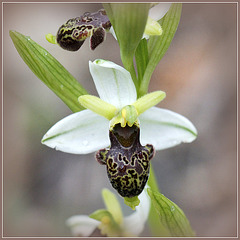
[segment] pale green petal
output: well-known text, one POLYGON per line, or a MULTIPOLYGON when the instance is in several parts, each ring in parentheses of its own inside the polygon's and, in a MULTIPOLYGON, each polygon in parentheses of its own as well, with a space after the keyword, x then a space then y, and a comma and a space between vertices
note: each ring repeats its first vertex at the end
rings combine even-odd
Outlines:
POLYGON ((136 211, 130 215, 124 218, 124 221, 123 228, 126 233, 126 236, 137 236, 143 231, 144 227, 145 224, 148 218, 149 213, 150 209, 150 199, 147 193, 147 187, 149 186, 146 186, 144 190, 138 197, 140 201, 140 204, 136 207, 136 211))
POLYGON ((171 3, 160 3, 156 5, 149 10, 149 17, 155 20, 156 21, 157 21, 164 17, 164 16, 167 12, 169 9, 171 5, 171 3))
POLYGON ((101 99, 115 106, 119 110, 123 107, 132 103, 136 100, 137 96, 135 87, 131 77, 130 73, 122 67, 112 62, 103 60, 96 60, 93 62, 89 61, 90 72, 93 78, 96 88, 101 99))
POLYGON ((110 145, 109 136, 108 138, 109 121, 103 117, 96 114, 89 110, 83 110, 83 111, 72 114, 66 117, 55 124, 44 136, 41 142, 49 147, 65 152, 77 154, 85 154, 93 152, 106 147, 110 145))
POLYGON ((140 140, 142 145, 149 144, 153 144, 156 150, 160 150, 172 147, 181 143, 182 142, 191 142, 195 139, 197 135, 197 131, 193 124, 186 118, 181 115, 176 113, 169 110, 153 107, 144 112, 139 118, 140 122, 140 130, 141 128, 140 136, 140 140))
POLYGON ((156 91, 147 94, 138 99, 137 100, 137 101, 132 104, 136 109, 138 114, 139 115, 146 111, 146 110, 151 108, 152 107, 156 105, 166 97, 166 93, 162 91, 156 91))
POLYGON ((67 218, 66 224, 69 228, 70 227, 72 235, 75 236, 80 236, 85 237, 90 236, 95 229, 99 226, 100 222, 85 215, 75 215, 77 216, 73 216, 68 219, 67 218))
POLYGON ((78 98, 79 103, 84 107, 104 117, 109 120, 110 120, 116 115, 117 111, 116 107, 104 101, 98 97, 91 95, 83 95, 78 98))

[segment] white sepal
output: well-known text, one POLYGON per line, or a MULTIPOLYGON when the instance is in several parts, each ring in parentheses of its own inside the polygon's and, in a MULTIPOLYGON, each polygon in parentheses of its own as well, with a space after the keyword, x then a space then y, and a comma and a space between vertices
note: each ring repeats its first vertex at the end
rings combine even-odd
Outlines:
POLYGON ((134 83, 133 82, 130 73, 122 67, 112 62, 103 60, 96 60, 93 62, 89 61, 90 72, 94 81, 96 88, 101 99, 115 106, 119 111, 123 107, 132 103, 136 101, 137 95, 134 83))
POLYGON ((90 236, 95 229, 97 228, 100 223, 100 222, 85 215, 75 215, 66 220, 66 225, 71 228, 71 232, 73 236, 84 237, 90 236))
POLYGON ((153 144, 156 150, 160 150, 172 147, 181 143, 184 142, 188 143, 193 141, 197 135, 197 131, 193 124, 186 118, 181 115, 176 113, 169 110, 159 108, 155 107, 152 107, 139 116, 140 124, 140 141, 142 145, 149 144, 153 144))
POLYGON ((43 136, 42 143, 49 147, 54 148, 61 151, 76 154, 85 154, 93 152, 106 147, 110 145, 109 136, 108 138, 109 130, 109 121, 103 117, 96 114, 89 110, 84 110, 79 112, 72 114, 64 118, 58 122, 43 136))

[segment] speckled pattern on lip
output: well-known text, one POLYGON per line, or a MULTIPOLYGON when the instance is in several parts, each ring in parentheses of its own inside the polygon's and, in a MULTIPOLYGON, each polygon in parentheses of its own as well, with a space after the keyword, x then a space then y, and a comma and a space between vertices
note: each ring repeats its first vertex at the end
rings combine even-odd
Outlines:
POLYGON ((118 192, 122 197, 131 197, 138 196, 143 190, 148 179, 150 166, 150 161, 153 157, 154 153, 154 149, 152 145, 148 144, 146 146, 142 146, 139 140, 140 130, 137 125, 123 127, 122 128, 120 124, 116 124, 110 132, 109 131, 111 145, 110 148, 102 149, 97 152, 96 157, 97 161, 101 164, 106 165, 108 177, 112 185, 118 192))

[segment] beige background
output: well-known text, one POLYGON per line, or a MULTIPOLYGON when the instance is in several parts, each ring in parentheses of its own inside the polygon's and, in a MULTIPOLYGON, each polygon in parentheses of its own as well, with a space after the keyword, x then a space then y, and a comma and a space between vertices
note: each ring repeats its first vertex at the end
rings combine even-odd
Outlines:
MULTIPOLYGON (((84 155, 71 155, 50 149, 40 143, 41 138, 52 125, 70 113, 69 109, 31 72, 19 56, 9 36, 9 30, 15 30, 29 36, 45 48, 63 64, 81 83, 92 95, 96 93, 88 68, 88 60, 99 58, 107 59, 121 64, 118 45, 111 35, 107 34, 107 40, 94 51, 90 50, 87 40, 79 51, 74 53, 65 51, 54 45, 49 44, 45 39, 45 34, 57 32, 59 26, 70 18, 79 16, 86 11, 94 11, 101 8, 101 4, 39 4, 33 3, 23 4, 3 3, 3 44, 4 142, 4 236, 70 236, 69 230, 65 225, 65 220, 73 214, 89 214, 98 209, 104 207, 101 197, 101 189, 105 187, 112 189, 108 181, 105 169, 94 160, 94 154, 84 155)), ((173 42, 152 76, 150 90, 164 90, 168 97, 158 106, 173 110, 187 117, 195 124, 199 133, 198 139, 190 144, 183 144, 174 148, 158 152, 154 160, 152 161, 162 193, 181 207, 185 212, 198 236, 236 236, 236 95, 236 45, 237 41, 236 28, 237 21, 236 4, 183 4, 182 18, 173 42)), ((128 208, 124 207, 125 215, 130 214, 128 208)), ((147 228, 142 236, 149 235, 147 228)))

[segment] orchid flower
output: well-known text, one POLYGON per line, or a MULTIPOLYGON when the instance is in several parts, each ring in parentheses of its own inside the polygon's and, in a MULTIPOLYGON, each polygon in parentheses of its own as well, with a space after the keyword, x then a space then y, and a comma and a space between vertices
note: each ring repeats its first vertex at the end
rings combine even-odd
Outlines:
MULTIPOLYGON (((103 60, 96 60, 89 63, 90 72, 101 100, 101 105, 99 101, 95 102, 98 98, 90 98, 90 102, 88 106, 91 110, 87 109, 70 115, 61 120, 52 127, 43 137, 42 143, 50 147, 64 152, 76 154, 87 154, 109 146, 110 142, 108 134, 111 121, 120 110, 129 105, 133 104, 139 109, 138 117, 140 124, 141 131, 140 136, 140 142, 143 144, 152 144, 156 150, 161 150, 175 146, 183 142, 191 142, 196 138, 197 130, 189 120, 182 116, 172 111, 151 106, 156 104, 150 95, 150 103, 145 102, 147 95, 137 100, 137 93, 129 72, 120 66, 112 62, 103 60), (104 113, 105 117, 102 116, 104 113)), ((82 95, 82 103, 87 99, 88 95, 82 95)))
POLYGON ((97 60, 88 62, 91 74, 100 98, 89 95, 83 95, 79 97, 79 102, 88 109, 69 115, 54 125, 43 137, 42 143, 57 150, 70 153, 79 154, 86 154, 99 150, 96 155, 97 160, 101 164, 107 165, 107 171, 109 179, 112 185, 118 192, 121 196, 125 197, 126 204, 133 208, 139 204, 138 200, 131 206, 133 199, 139 195, 143 189, 147 181, 150 167, 149 162, 152 158, 154 154, 154 150, 160 150, 172 147, 183 142, 191 142, 196 138, 197 132, 192 123, 184 117, 169 110, 153 107, 165 97, 165 93, 161 91, 152 92, 138 99, 135 86, 128 71, 112 62, 103 60, 97 60))
POLYGON ((110 191, 105 188, 102 192, 103 199, 107 209, 98 210, 89 216, 85 215, 76 215, 71 217, 67 219, 66 223, 70 228, 73 236, 84 236, 82 237, 90 236, 96 228, 99 228, 101 232, 101 235, 106 235, 111 237, 118 236, 138 236, 143 231, 144 225, 147 220, 150 208, 150 199, 147 193, 147 185, 143 192, 139 196, 141 203, 136 207, 136 211, 127 217, 123 217, 122 211, 119 203, 115 195, 110 191))
MULTIPOLYGON (((93 50, 101 43, 103 42, 106 36, 106 31, 111 33, 117 41, 117 38, 114 30, 104 10, 99 10, 98 12, 90 14, 91 13, 86 13, 81 17, 70 19, 64 24, 60 27, 56 36, 49 33, 46 36, 47 41, 53 44, 59 44, 63 49, 71 51, 77 51, 82 45, 87 37, 90 37, 90 48, 93 50), (86 22, 90 22, 90 30, 86 29, 83 32, 79 30, 80 26, 80 21, 85 27, 86 22), (68 35, 70 31, 73 35, 68 35)), ((144 32, 143 37, 147 39, 152 35, 162 35, 162 29, 160 25, 157 21, 164 17, 171 5, 170 3, 160 3, 153 6, 149 11, 149 15, 144 32)))

